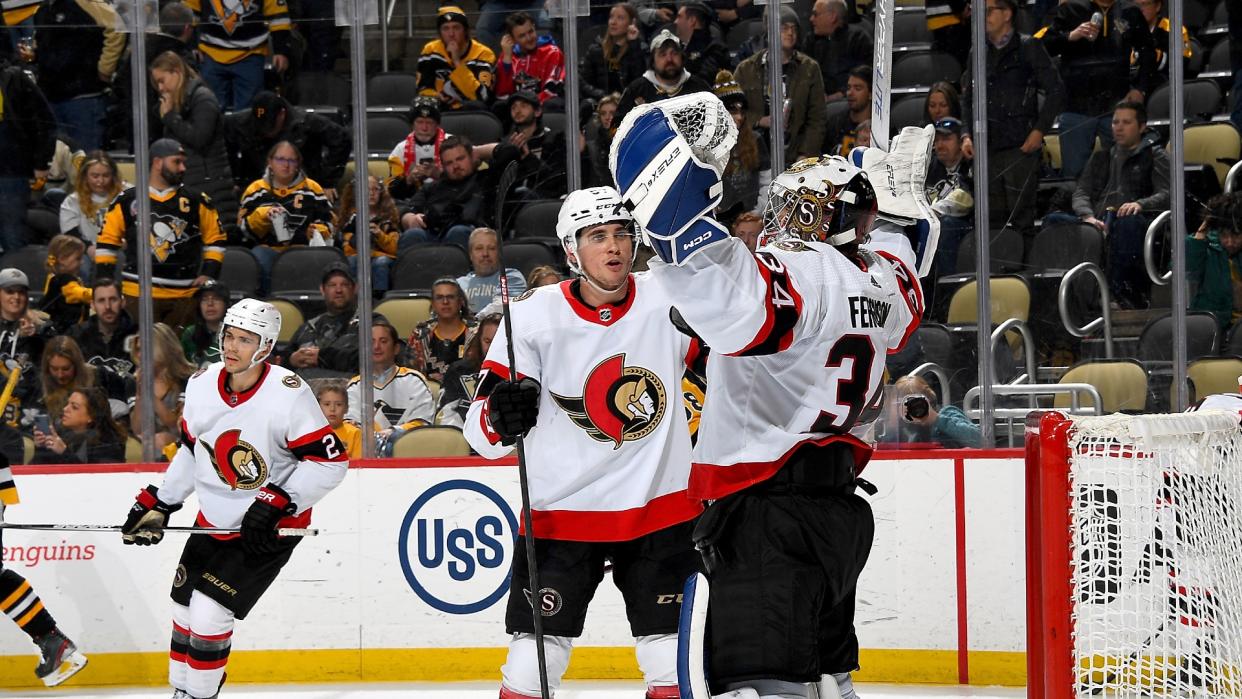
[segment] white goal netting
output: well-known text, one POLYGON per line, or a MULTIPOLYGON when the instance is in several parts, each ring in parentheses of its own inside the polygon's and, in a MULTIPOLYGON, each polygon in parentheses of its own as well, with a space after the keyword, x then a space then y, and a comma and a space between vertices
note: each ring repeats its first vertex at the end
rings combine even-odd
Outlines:
POLYGON ((1070 466, 1072 606, 1072 642, 1077 697, 1242 697, 1242 434, 1236 413, 1204 412, 1175 415, 1075 417, 1069 439, 1070 466))

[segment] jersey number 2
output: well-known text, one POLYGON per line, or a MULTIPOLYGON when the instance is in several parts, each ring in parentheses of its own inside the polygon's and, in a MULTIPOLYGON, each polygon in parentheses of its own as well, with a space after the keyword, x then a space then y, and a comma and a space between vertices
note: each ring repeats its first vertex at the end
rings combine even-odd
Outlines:
POLYGON ((844 335, 831 347, 825 368, 841 368, 846 360, 851 360, 850 375, 836 380, 836 402, 839 410, 823 410, 811 428, 811 432, 825 432, 844 435, 854 425, 867 403, 869 378, 875 356, 874 346, 870 338, 864 335, 844 335))

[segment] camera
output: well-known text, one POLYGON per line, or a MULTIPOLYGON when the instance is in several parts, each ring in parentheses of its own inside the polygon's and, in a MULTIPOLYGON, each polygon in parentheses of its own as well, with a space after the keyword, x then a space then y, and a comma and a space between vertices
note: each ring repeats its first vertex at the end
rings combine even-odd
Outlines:
POLYGON ((926 396, 919 394, 912 394, 904 397, 902 416, 905 421, 910 422, 926 417, 930 410, 930 401, 926 396))

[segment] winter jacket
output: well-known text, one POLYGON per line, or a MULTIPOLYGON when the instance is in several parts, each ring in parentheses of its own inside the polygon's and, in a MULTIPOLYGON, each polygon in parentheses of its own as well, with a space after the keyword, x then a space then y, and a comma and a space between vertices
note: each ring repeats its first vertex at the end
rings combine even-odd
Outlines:
POLYGON ((643 75, 630 83, 622 95, 614 120, 614 124, 620 124, 625 115, 637 105, 659 101, 684 94, 711 91, 711 83, 684 70, 680 79, 671 89, 658 81, 653 70, 647 70, 643 75))
POLYGON ((580 65, 580 90, 584 96, 597 100, 610 93, 621 93, 647 70, 647 48, 638 40, 629 42, 625 51, 619 56, 614 56, 611 61, 605 55, 603 37, 598 37, 587 50, 585 58, 580 65))
POLYGON ((709 83, 713 83, 719 70, 732 68, 727 48, 718 40, 713 37, 709 29, 704 28, 696 30, 684 48, 684 68, 693 75, 698 77, 709 83))
POLYGON ((99 328, 97 316, 92 316, 71 328, 67 334, 78 343, 87 362, 95 366, 107 367, 120 374, 131 374, 134 368, 131 356, 125 348, 125 340, 138 332, 137 326, 127 312, 122 310, 117 322, 117 326, 110 336, 105 337, 99 328))
MULTIPOLYGON (((825 135, 827 116, 824 106, 824 90, 820 68, 809 56, 795 50, 785 68, 786 98, 790 103, 788 118, 785 124, 785 162, 791 164, 800 158, 820 155, 825 135)), ((768 68, 765 63, 768 52, 764 50, 745 60, 738 67, 734 77, 747 96, 749 123, 757 123, 764 114, 768 80, 768 68)))
POLYGON ((35 170, 47 169, 55 151, 55 119, 47 101, 36 83, 19 66, 4 64, 0 58, 0 177, 30 178, 35 170))
POLYGON ((551 36, 539 36, 535 50, 529 54, 522 53, 520 46, 514 46, 511 63, 498 62, 496 66, 496 96, 503 98, 519 91, 528 91, 537 95, 542 104, 555 97, 562 97, 564 92, 563 82, 565 75, 564 57, 551 36))
POLYGON ((111 3, 89 0, 47 0, 34 16, 37 64, 41 87, 49 102, 56 103, 83 96, 100 94, 107 87, 101 75, 110 78, 115 73, 126 43, 126 36, 118 31, 121 21, 111 3))
POLYGON ((825 94, 845 93, 849 70, 860 65, 870 65, 873 60, 874 47, 872 38, 857 25, 844 24, 835 32, 828 36, 810 35, 805 45, 805 53, 819 65, 825 94))
POLYGON ((1167 209, 1170 204, 1169 181, 1170 164, 1167 154, 1148 140, 1144 140, 1132 151, 1124 153, 1117 144, 1106 150, 1093 153, 1079 179, 1073 195, 1073 210, 1079 217, 1092 216, 1103 219, 1107 208, 1134 201, 1140 204, 1144 212, 1153 214, 1167 209))
POLYGON ((232 167, 232 173, 235 185, 243 189, 255 180, 262 178, 267 168, 266 157, 270 148, 280 141, 288 141, 297 146, 302 156, 302 167, 308 177, 328 188, 335 188, 342 178, 353 147, 351 132, 330 119, 317 114, 309 114, 299 107, 289 107, 284 127, 281 132, 270 138, 265 137, 250 111, 238 112, 226 118, 226 135, 232 167))
POLYGON ((981 429, 967 417, 961 409, 954 406, 944 406, 939 412, 936 420, 932 428, 931 437, 933 442, 937 442, 948 448, 977 448, 981 446, 981 429))
POLYGON ((1070 0, 1056 8, 1050 25, 1039 30, 1034 37, 1042 40, 1049 54, 1060 59, 1061 74, 1072 78, 1066 82, 1068 100, 1064 111, 1094 116, 1111 112, 1114 105, 1132 88, 1145 92, 1151 88, 1156 64, 1151 35, 1141 11, 1128 0, 1120 0, 1107 9, 1087 0, 1070 0), (1069 41, 1069 34, 1081 24, 1090 21, 1096 12, 1102 15, 1101 31, 1096 40, 1069 41), (1131 53, 1137 53, 1137 68, 1131 75, 1131 53))
POLYGON ((420 189, 402 208, 402 213, 422 213, 429 230, 442 236, 452 225, 462 224, 474 226, 488 225, 494 197, 494 190, 485 173, 475 172, 464 179, 455 181, 444 177, 420 189))
POLYGON ((288 350, 283 362, 285 366, 289 366, 289 355, 306 344, 319 348, 318 361, 318 368, 341 372, 356 372, 359 360, 358 319, 356 310, 346 313, 336 314, 324 313, 306 322, 296 330, 289 343, 288 350))
POLYGON ((553 132, 538 121, 534 133, 526 142, 527 155, 523 156, 520 148, 515 147, 506 139, 498 143, 493 153, 491 166, 497 172, 503 172, 510 162, 518 163, 517 177, 514 186, 527 188, 545 198, 556 198, 567 193, 565 133, 553 132))
POLYGON ((1242 274, 1242 253, 1231 256, 1221 245, 1216 231, 1210 231, 1204 240, 1197 239, 1192 235, 1186 236, 1185 249, 1187 278, 1196 292, 1190 302, 1190 310, 1211 312, 1217 319, 1222 329, 1231 324, 1236 315, 1242 314, 1242 306, 1235 305, 1234 270, 1242 274))
MULTIPOLYGON (((1021 147, 1033 128, 1048 134, 1054 121, 1065 107, 1065 85, 1042 43, 1033 38, 1013 32, 1004 47, 997 48, 989 41, 987 47, 988 148, 993 152, 1021 147), (1040 93, 1044 98, 1042 109, 1039 104, 1040 93)), ((962 124, 972 124, 973 92, 972 73, 973 54, 962 79, 964 90, 961 102, 963 110, 962 124)))
POLYGON ((195 79, 188 84, 180 111, 169 111, 160 122, 164 136, 176 139, 186 150, 186 168, 184 184, 209 195, 223 224, 237 221, 238 202, 235 191, 221 111, 216 96, 202 81, 195 79))

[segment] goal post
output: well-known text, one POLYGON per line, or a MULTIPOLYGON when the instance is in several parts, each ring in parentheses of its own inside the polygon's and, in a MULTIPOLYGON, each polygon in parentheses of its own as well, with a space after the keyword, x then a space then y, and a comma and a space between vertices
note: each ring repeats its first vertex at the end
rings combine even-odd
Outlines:
POLYGON ((1052 411, 1031 417, 1026 438, 1026 468, 1028 696, 1034 699, 1064 699, 1072 697, 1242 697, 1242 433, 1237 412, 1206 411, 1168 415, 1070 417, 1052 411))

